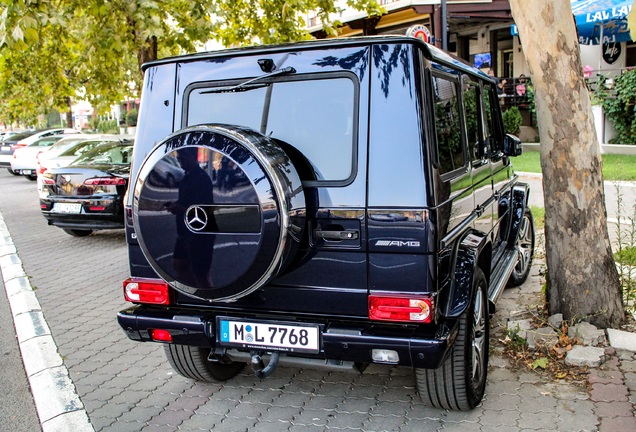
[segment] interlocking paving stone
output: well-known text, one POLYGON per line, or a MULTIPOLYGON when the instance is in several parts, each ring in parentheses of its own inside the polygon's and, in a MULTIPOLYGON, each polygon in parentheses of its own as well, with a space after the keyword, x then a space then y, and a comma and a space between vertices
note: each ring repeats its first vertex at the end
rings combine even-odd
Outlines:
POLYGON ((341 412, 337 415, 328 422, 328 427, 333 428, 346 428, 361 429, 366 421, 369 417, 367 414, 361 413, 349 413, 341 412))
POLYGON ((636 430, 636 417, 633 416, 629 417, 620 417, 604 418, 601 420, 601 424, 599 428, 599 432, 632 432, 636 430))
POLYGON ((538 430, 546 430, 552 428, 557 423, 559 419, 556 413, 543 412, 539 413, 529 413, 523 412, 517 424, 521 428, 532 428, 538 430))
POLYGON ((629 402, 596 402, 594 409, 594 414, 600 417, 614 417, 619 416, 628 417, 634 415, 634 406, 629 402))
POLYGON ((505 426, 512 427, 517 425, 517 422, 520 418, 520 413, 517 411, 507 411, 503 410, 501 411, 491 411, 486 415, 481 418, 482 425, 490 427, 495 426, 505 426))
POLYGON ((622 384, 606 384, 596 383, 592 385, 592 390, 590 396, 593 401, 598 402, 627 401, 628 391, 626 386, 622 384))

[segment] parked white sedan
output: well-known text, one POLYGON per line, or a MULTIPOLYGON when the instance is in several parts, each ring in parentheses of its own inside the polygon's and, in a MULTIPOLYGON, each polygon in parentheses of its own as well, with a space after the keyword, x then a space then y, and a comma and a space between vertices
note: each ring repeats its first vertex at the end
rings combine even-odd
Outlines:
POLYGON ((59 141, 47 150, 40 153, 37 157, 37 167, 38 182, 37 187, 38 191, 42 191, 42 186, 41 177, 43 173, 52 168, 56 168, 65 167, 86 152, 102 144, 115 141, 121 141, 128 137, 124 136, 104 134, 106 135, 85 135, 78 139, 71 141, 70 137, 59 141))
POLYGON ((37 176, 37 158, 38 154, 44 151, 63 138, 63 135, 53 135, 47 137, 41 138, 26 146, 18 148, 14 151, 11 162, 11 169, 17 174, 26 176, 29 180, 36 180, 37 176))

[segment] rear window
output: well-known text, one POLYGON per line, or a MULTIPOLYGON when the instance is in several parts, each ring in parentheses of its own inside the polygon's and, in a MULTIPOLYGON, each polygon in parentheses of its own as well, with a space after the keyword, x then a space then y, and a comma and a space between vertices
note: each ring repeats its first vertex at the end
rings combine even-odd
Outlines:
POLYGON ((356 82, 350 78, 339 75, 329 78, 280 81, 246 87, 238 91, 222 91, 241 82, 233 83, 229 86, 225 83, 220 87, 198 85, 187 92, 186 114, 187 126, 209 123, 224 123, 248 127, 286 143, 298 150, 308 160, 314 171, 314 179, 320 182, 346 182, 353 178, 355 158, 355 130, 357 112, 355 108, 356 82))
POLYGON ((130 163, 130 158, 133 148, 131 143, 127 143, 113 142, 114 143, 103 144, 88 151, 71 163, 70 166, 85 165, 100 165, 104 164, 117 165, 126 165, 130 163))

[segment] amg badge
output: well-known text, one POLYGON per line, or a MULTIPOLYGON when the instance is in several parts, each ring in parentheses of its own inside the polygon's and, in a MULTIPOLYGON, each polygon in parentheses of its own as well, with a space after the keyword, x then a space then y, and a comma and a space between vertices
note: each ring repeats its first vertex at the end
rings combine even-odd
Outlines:
POLYGON ((418 241, 408 241, 388 240, 380 240, 376 241, 375 246, 386 247, 420 247, 420 242, 418 241))

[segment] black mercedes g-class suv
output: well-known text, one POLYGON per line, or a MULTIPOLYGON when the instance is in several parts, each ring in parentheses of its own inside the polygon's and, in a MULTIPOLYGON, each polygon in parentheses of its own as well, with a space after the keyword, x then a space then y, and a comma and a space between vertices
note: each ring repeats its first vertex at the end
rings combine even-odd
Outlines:
POLYGON ((360 373, 371 363, 412 367, 423 403, 447 409, 471 409, 479 403, 485 391, 489 344, 489 317, 505 285, 520 285, 529 275, 534 246, 533 218, 527 207, 528 189, 513 173, 509 157, 521 154, 521 141, 504 133, 495 82, 480 71, 418 39, 396 36, 329 40, 212 52, 166 59, 147 64, 126 208, 126 225, 131 277, 124 282, 124 297, 135 305, 118 313, 118 322, 131 340, 163 342, 168 360, 177 373, 196 380, 215 381, 232 379, 249 362, 259 377, 269 376, 279 363, 315 367, 349 368, 360 373))

